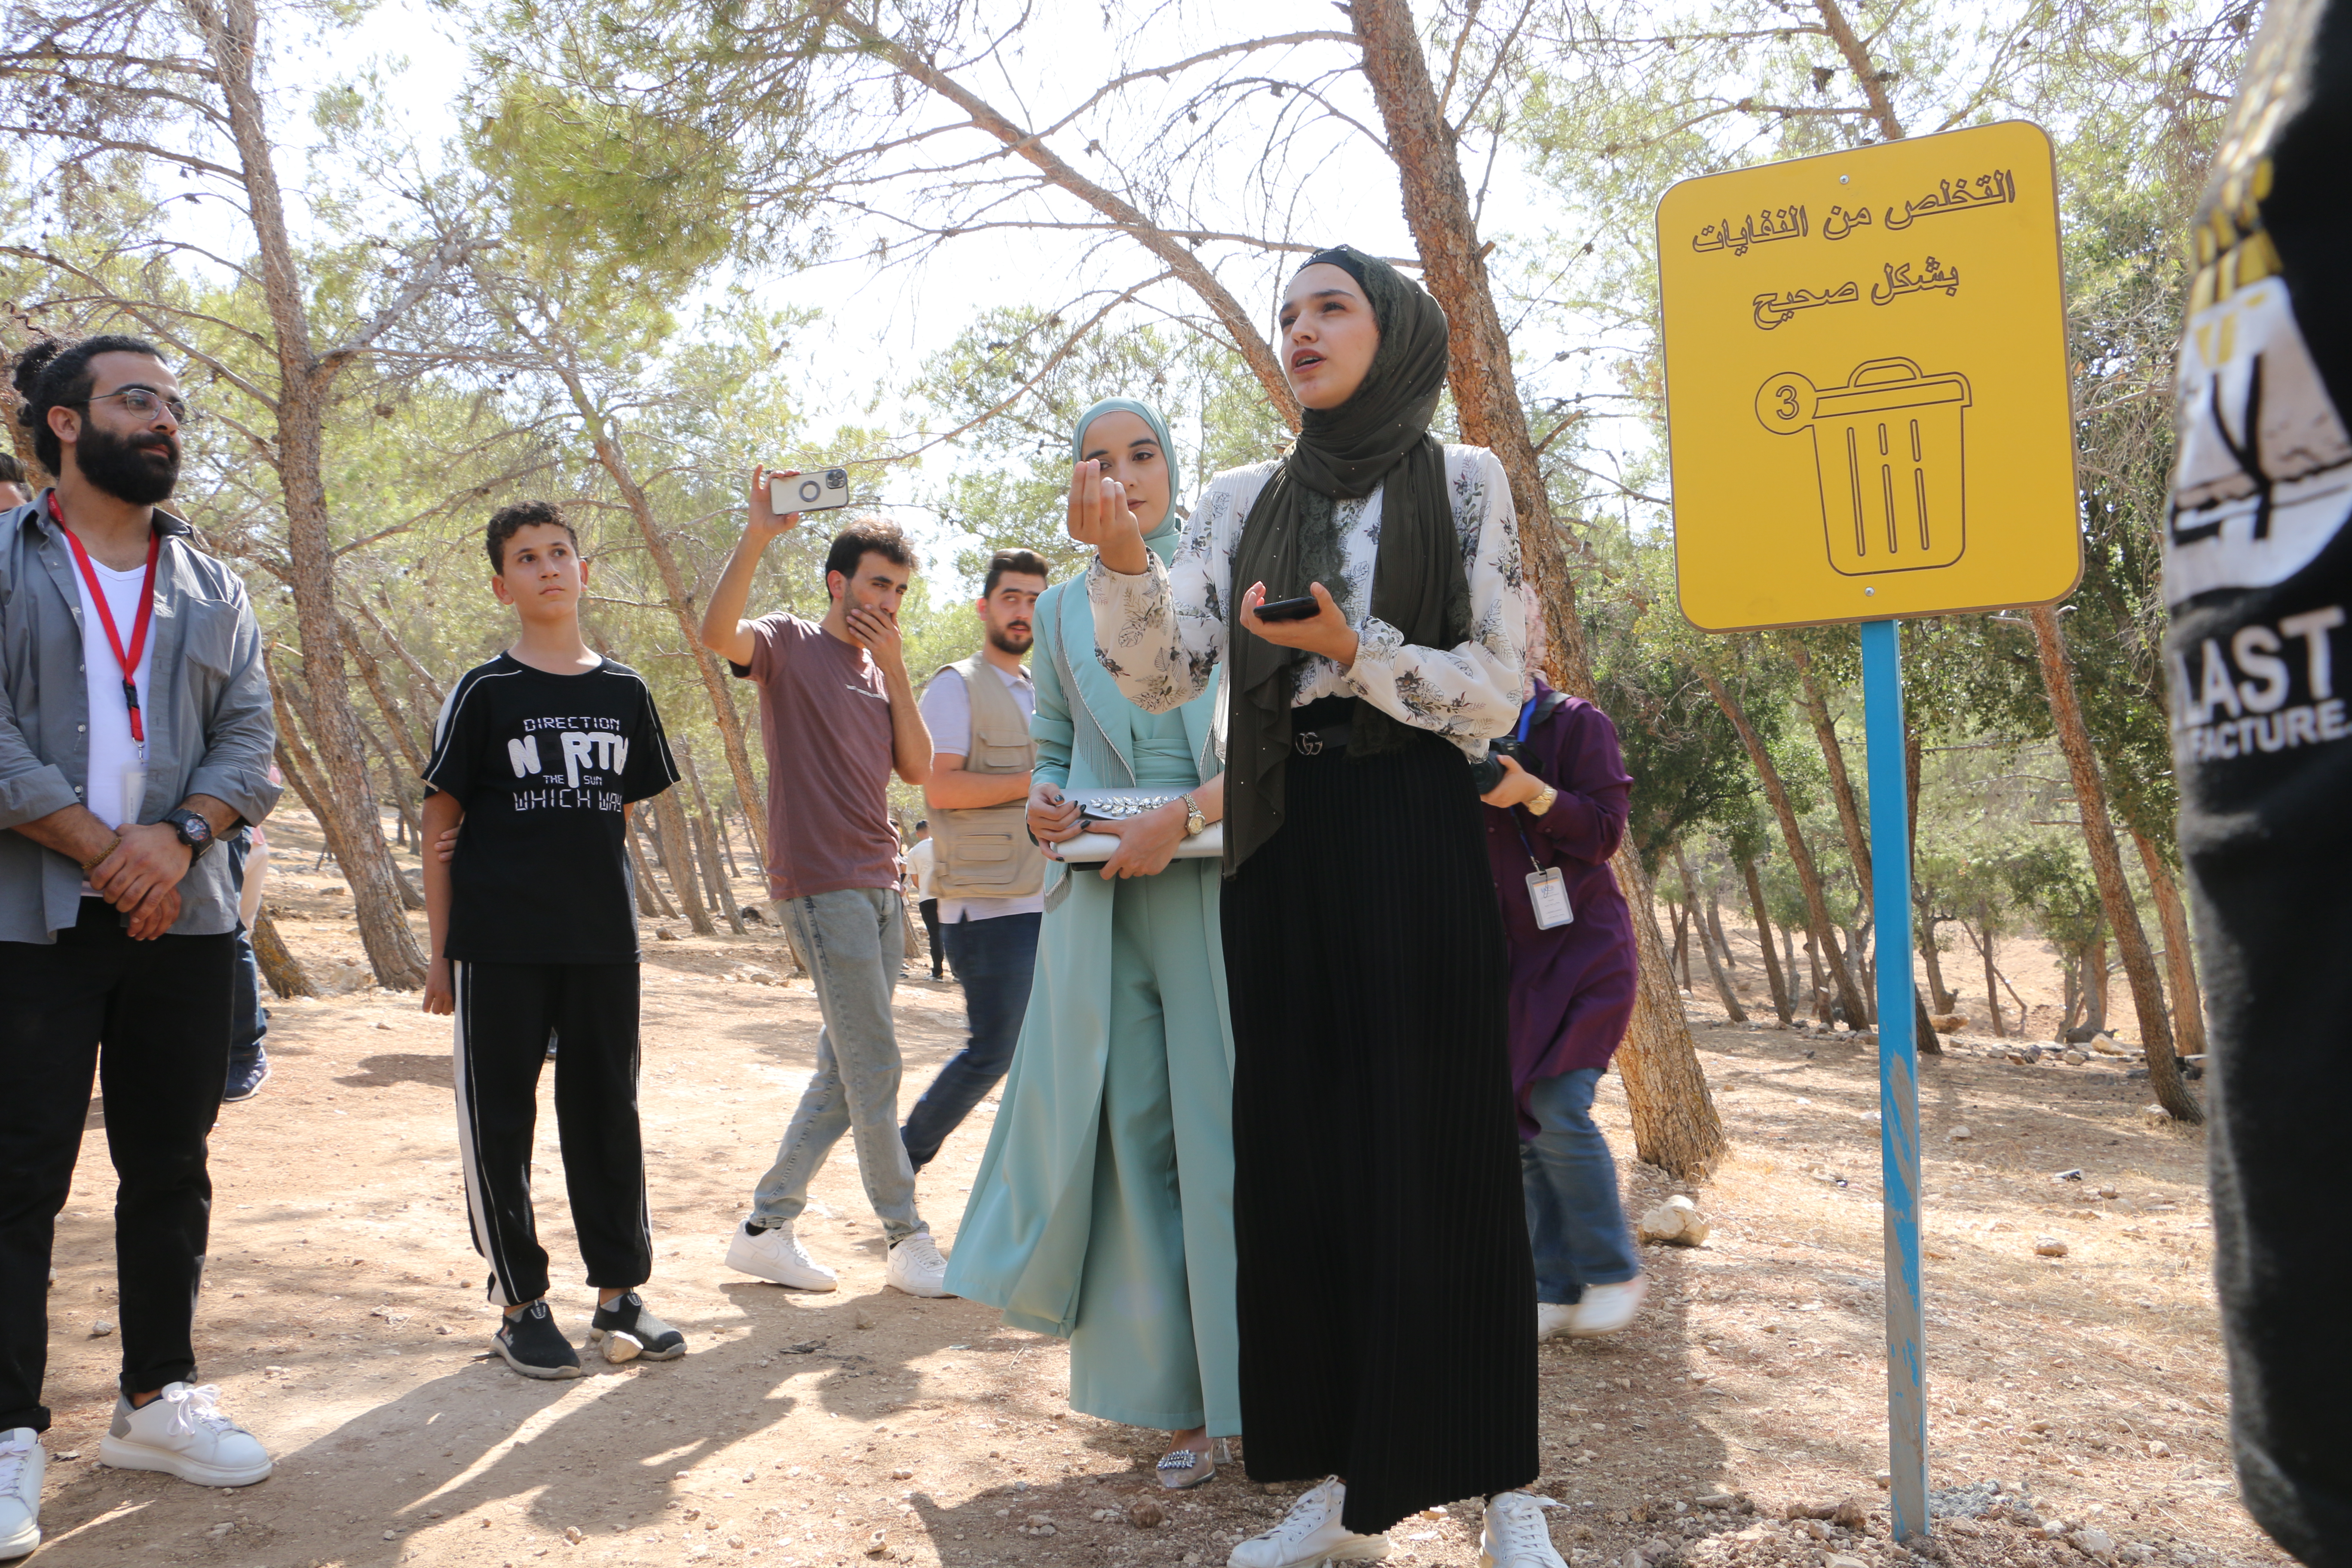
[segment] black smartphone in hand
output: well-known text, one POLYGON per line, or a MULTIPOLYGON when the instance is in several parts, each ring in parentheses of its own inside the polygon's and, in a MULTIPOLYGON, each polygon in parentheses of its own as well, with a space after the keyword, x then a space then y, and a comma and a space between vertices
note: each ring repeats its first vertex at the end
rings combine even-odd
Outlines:
POLYGON ((1255 613, 1260 619, 1270 621, 1286 621, 1301 620, 1317 616, 1320 610, 1319 602, 1311 595, 1268 601, 1257 606, 1255 613))

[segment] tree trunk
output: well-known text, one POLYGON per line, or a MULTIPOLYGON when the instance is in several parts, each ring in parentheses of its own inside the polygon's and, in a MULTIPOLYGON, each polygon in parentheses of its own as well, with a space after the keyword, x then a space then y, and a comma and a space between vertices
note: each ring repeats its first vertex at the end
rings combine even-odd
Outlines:
POLYGON ((1789 991, 1776 952, 1772 930, 1768 920, 1760 879, 1751 857, 1740 856, 1736 858, 1747 890, 1776 1015, 1784 1027, 1793 1022, 1793 1010, 1789 991))
POLYGON ((2069 1038, 2076 1025, 2083 998, 2081 984, 2082 964, 2078 954, 2063 954, 2062 959, 2063 990, 2063 994, 2060 1036, 2061 1040, 2069 1038))
POLYGON ((336 824, 337 858, 352 892, 357 927, 378 985, 387 989, 419 989, 425 978, 426 958, 405 918, 394 865, 367 777, 365 747, 346 696, 347 679, 335 588, 336 557, 324 481, 322 432, 330 388, 349 356, 320 358, 313 351, 307 289, 297 268, 260 92, 254 79, 258 50, 258 14, 254 0, 192 0, 187 14, 201 33, 221 94, 229 139, 238 156, 245 208, 256 242, 256 265, 270 322, 278 378, 275 457, 284 507, 290 589, 295 607, 312 732, 324 776, 337 786, 317 804, 336 824))
POLYGON ((1921 910, 1920 956, 1926 967, 1934 1012, 1947 1015, 1954 1010, 1957 1000, 1942 975, 1939 952, 1937 945, 1936 922, 1927 921, 1921 910))
POLYGON ((2196 973, 2191 932, 2178 883, 2155 844, 2136 831, 2132 834, 2149 883, 2164 933, 2172 1001, 2171 1024, 2179 1055, 2201 1057, 2207 1047, 2201 1007, 2201 994, 2196 973))
POLYGON ((2109 931, 2116 942, 2133 995, 2153 1089, 2158 1101, 2176 1120, 2195 1124, 2204 1121, 2204 1112, 2181 1077, 2166 1014, 2160 978, 2124 872, 2089 732, 2082 715, 2056 611, 2046 605, 2029 609, 2057 737, 2067 760, 2077 799, 2078 818, 2094 868, 2109 931))
POLYGON ((250 936, 259 971, 277 996, 281 998, 315 997, 320 994, 297 957, 289 951, 266 906, 257 912, 250 936))
POLYGON ((702 865, 707 889, 725 919, 732 935, 747 934, 721 848, 722 834, 712 811, 710 802, 700 783, 689 746, 680 744, 677 754, 697 804, 696 833, 702 853, 702 865))
POLYGON ((1993 936, 1990 925, 1988 919, 1980 927, 1976 938, 1982 959, 1988 1007, 1992 1033, 1996 1038, 2006 1037, 1999 998, 1999 984, 1996 976, 1993 954, 1993 936))
POLYGON ((1669 895, 1667 900, 1675 933, 1671 960, 1681 990, 1686 993, 1692 990, 1689 971, 1687 946, 1687 926, 1688 908, 1686 903, 1678 903, 1669 895))
MULTIPOLYGON (((1464 438, 1496 454, 1510 481, 1526 565, 1543 609, 1554 686, 1589 700, 1596 695, 1565 539, 1554 517, 1538 452, 1517 390, 1508 337, 1496 305, 1466 184, 1455 152, 1455 132, 1444 122, 1408 0, 1355 0, 1347 12, 1362 49, 1362 69, 1380 110, 1401 182, 1403 210, 1423 264, 1423 281, 1449 321, 1449 384, 1464 438)), ((1654 1091, 1691 1107, 1690 1120, 1679 1121, 1671 1106, 1656 1105, 1636 1110, 1637 1142, 1645 1125, 1654 1136, 1641 1157, 1676 1173, 1710 1170, 1727 1147, 1674 985, 1652 984, 1645 974, 1628 1039, 1645 1058, 1642 1070, 1625 1073, 1629 1099, 1654 1091), (1668 1137, 1696 1139, 1687 1145, 1658 1142, 1668 1137)), ((1648 880, 1629 837, 1613 861, 1621 887, 1647 895, 1648 880)))
POLYGON ((675 918, 675 910, 669 908, 644 849, 641 834, 633 820, 625 835, 634 874, 635 897, 639 914, 646 918, 675 918))
POLYGON ((652 800, 656 850, 681 910, 697 935, 716 935, 716 927, 701 898, 694 866, 692 841, 674 788, 655 796, 652 800))
POLYGON ((1805 898, 1810 927, 1820 961, 1826 965, 1850 1028, 1869 1017, 1851 973, 1831 937, 1835 927, 1829 914, 1820 876, 1784 784, 1761 741, 1742 709, 1717 676, 1702 668, 1700 675, 1719 708, 1734 724, 1779 820, 1805 898))
MULTIPOLYGON (((353 660, 361 671, 362 678, 413 776, 421 780, 429 762, 429 743, 421 750, 401 706, 385 681, 382 668, 346 617, 341 623, 353 660)), ((395 792, 404 802, 405 793, 395 792)))
POLYGON ((1738 964, 1721 921, 1717 889, 1711 882, 1706 890, 1706 929, 1723 960, 1727 973, 1737 974, 1738 964))
POLYGON ((1684 1180, 1701 1180, 1710 1173, 1728 1144, 1710 1094, 1667 965, 1666 949, 1654 915, 1654 892, 1630 845, 1612 860, 1612 868, 1635 917, 1633 922, 1637 948, 1637 1004, 1615 1062, 1623 1083, 1639 1159, 1684 1180))
POLYGON ((1832 1001, 1821 957, 1821 944, 1810 931, 1803 945, 1811 973, 1811 1014, 1817 1024, 1826 1026, 1831 1023, 1832 1001))
POLYGON ((2085 1041, 2108 1028, 2108 1010, 2111 992, 2106 938, 2103 935, 2086 944, 2084 960, 2084 1016, 2081 1037, 2085 1041))
MULTIPOLYGON (((1710 941, 1704 918, 1699 915, 1696 901, 1697 892, 1690 866, 1683 846, 1678 842, 1675 846, 1675 855, 1683 877, 1686 898, 1693 901, 1687 906, 1715 988, 1725 1009, 1727 1022, 1745 1023, 1748 1020, 1717 956, 1714 943, 1710 941)), ((1713 901, 1711 889, 1708 896, 1711 909, 1713 901)))
MULTIPOLYGON (((1874 900, 1872 852, 1862 825, 1858 803, 1826 699, 1812 678, 1810 654, 1794 641, 1786 644, 1800 671, 1802 701, 1816 733, 1831 784, 1832 795, 1857 886, 1859 909, 1857 920, 1866 926, 1874 900)), ((1858 1023, 1875 1024, 1875 992, 1867 974, 1858 981, 1859 998, 1866 1011, 1858 1023)), ((1861 951, 1850 936, 1846 949, 1849 954, 1861 951)))

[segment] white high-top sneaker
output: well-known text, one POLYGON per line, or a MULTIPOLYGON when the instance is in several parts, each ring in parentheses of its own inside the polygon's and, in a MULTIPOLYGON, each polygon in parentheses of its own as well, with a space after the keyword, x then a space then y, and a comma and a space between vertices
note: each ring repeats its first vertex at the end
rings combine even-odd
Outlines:
POLYGON ((32 1552, 41 1542, 38 1514, 47 1457, 34 1428, 20 1427, 0 1432, 0 1560, 13 1560, 32 1552))
POLYGON ((1550 1539, 1545 1513, 1563 1506, 1551 1499, 1517 1490, 1499 1493, 1486 1507, 1479 1560, 1480 1568, 1567 1568, 1550 1539))
POLYGON ((1539 1342, 1569 1333, 1572 1326, 1577 1309, 1574 1304, 1538 1302, 1538 1337, 1539 1342))
POLYGON ((735 1228, 724 1260, 729 1268, 789 1288, 819 1292, 831 1292, 838 1287, 835 1272, 814 1262, 795 1237, 793 1226, 789 1223, 756 1232, 740 1225, 735 1228))
POLYGON ((1633 1321, 1648 1291, 1646 1275, 1637 1275, 1633 1279, 1617 1284, 1588 1285, 1572 1310, 1573 1314, 1566 1331, 1571 1337, 1585 1338, 1600 1337, 1621 1331, 1633 1321))
POLYGON ((114 1419, 99 1449, 100 1461, 116 1468, 162 1471, 202 1486, 239 1487, 265 1480, 274 1468, 269 1456, 257 1438, 218 1409, 218 1386, 171 1383, 149 1405, 135 1408, 119 1395, 114 1419))
POLYGON ((1346 1485, 1334 1477, 1301 1494, 1280 1523, 1268 1531, 1235 1545, 1229 1558, 1229 1568, 1316 1568, 1331 1562, 1376 1561, 1387 1557, 1391 1546, 1386 1534, 1360 1535, 1346 1530, 1341 1521, 1346 1485))

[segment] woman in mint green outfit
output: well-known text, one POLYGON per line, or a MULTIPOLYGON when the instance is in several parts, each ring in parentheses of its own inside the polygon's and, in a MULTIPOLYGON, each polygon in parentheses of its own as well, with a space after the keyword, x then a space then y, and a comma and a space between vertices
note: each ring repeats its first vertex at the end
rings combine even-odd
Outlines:
MULTIPOLYGON (((1220 859, 1171 857, 1195 819, 1183 799, 1108 828, 1123 841, 1110 861, 1051 870, 1032 995, 998 1115, 956 1241, 946 1283, 954 1294, 1001 1308, 1005 1322, 1071 1341, 1071 1406, 1088 1415, 1173 1434, 1159 1475, 1171 1488, 1197 1484, 1214 1474, 1215 1438, 1239 1433, 1230 1103, 1232 1056, 1219 913, 1220 859)), ((1212 728, 1217 688, 1162 716, 1147 713, 1124 699, 1096 658, 1092 614, 1083 589, 1058 584, 1041 597, 1034 615, 1035 761, 1030 826, 1041 842, 1060 842, 1079 831, 1063 788, 1131 788, 1187 796, 1205 822, 1222 817, 1223 788, 1212 728)), ((1124 482, 1136 515, 1159 520, 1145 540, 1165 560, 1178 542, 1174 468, 1161 416, 1143 403, 1110 398, 1079 417, 1072 456, 1124 482)))

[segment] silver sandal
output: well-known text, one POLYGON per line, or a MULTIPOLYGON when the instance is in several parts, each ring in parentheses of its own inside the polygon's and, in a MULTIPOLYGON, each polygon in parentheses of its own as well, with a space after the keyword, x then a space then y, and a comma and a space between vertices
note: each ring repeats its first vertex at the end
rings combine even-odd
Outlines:
POLYGON ((1202 1484, 1213 1479, 1218 1463, 1233 1463, 1227 1439, 1216 1438, 1207 1452, 1181 1447, 1170 1451, 1158 1461, 1156 1468, 1161 1485, 1168 1489, 1184 1489, 1202 1484))

